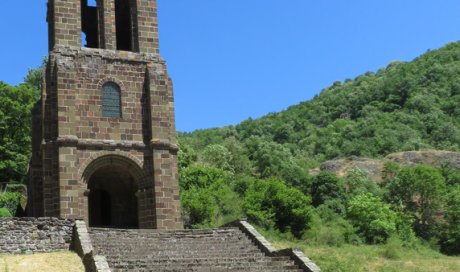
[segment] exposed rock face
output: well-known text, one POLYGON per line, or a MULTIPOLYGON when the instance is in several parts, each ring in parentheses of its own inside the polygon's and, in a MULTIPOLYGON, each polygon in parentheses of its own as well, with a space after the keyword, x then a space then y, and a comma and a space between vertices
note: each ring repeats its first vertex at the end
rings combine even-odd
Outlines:
POLYGON ((354 156, 344 159, 337 159, 324 162, 318 169, 314 169, 311 173, 312 174, 318 173, 320 171, 330 171, 335 173, 340 177, 344 177, 353 169, 359 169, 369 173, 372 179, 377 182, 383 181, 381 175, 385 162, 390 161, 403 165, 414 166, 418 164, 439 165, 443 163, 447 163, 452 167, 460 170, 460 152, 441 151, 430 150, 426 151, 411 151, 395 153, 389 155, 382 159, 377 159, 361 158, 354 156))
POLYGON ((320 167, 320 171, 328 171, 335 172, 338 176, 343 177, 347 175, 347 173, 353 169, 359 169, 364 171, 370 174, 373 179, 377 181, 381 181, 381 173, 383 169, 383 161, 374 159, 361 158, 354 156, 348 158, 344 159, 340 159, 328 161, 324 162, 320 167))
POLYGON ((415 165, 419 164, 438 165, 442 163, 449 163, 453 167, 460 170, 460 152, 440 151, 410 151, 406 152, 393 153, 387 156, 385 160, 393 161, 400 164, 405 165, 415 165))

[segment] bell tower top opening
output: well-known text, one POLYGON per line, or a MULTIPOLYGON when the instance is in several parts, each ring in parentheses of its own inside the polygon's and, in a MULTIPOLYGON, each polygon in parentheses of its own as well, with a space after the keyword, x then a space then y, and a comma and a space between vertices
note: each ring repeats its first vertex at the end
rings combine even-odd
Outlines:
POLYGON ((89 48, 113 50, 137 52, 144 53, 159 54, 158 30, 156 0, 48 0, 48 5, 47 20, 49 28, 49 50, 52 51, 56 47, 74 47, 79 48, 84 47, 89 48))

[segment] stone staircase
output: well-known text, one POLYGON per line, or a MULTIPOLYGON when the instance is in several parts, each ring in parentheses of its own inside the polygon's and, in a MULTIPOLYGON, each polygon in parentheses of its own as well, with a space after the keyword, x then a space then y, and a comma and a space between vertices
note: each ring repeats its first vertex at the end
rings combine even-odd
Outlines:
POLYGON ((268 256, 243 232, 237 227, 225 227, 227 228, 204 230, 178 230, 172 231, 90 228, 88 232, 93 246, 93 255, 105 256, 111 271, 176 271, 218 272, 243 271, 306 271, 295 264, 289 256, 268 256))

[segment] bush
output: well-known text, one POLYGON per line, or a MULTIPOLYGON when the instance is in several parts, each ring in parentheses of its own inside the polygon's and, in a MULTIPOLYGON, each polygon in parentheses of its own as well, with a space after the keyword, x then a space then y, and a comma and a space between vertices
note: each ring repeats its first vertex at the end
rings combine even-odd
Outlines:
POLYGON ((329 200, 336 199, 340 201, 345 201, 345 187, 343 181, 339 178, 332 172, 322 172, 314 178, 311 187, 312 203, 315 208, 329 200))
POLYGON ((4 208, 0 208, 0 218, 11 218, 12 216, 8 209, 4 208))
POLYGON ((417 235, 428 241, 433 238, 438 238, 440 233, 440 225, 436 213, 442 209, 444 198, 446 191, 446 185, 443 177, 437 168, 425 165, 418 165, 414 168, 408 167, 402 167, 395 177, 386 184, 388 190, 387 197, 390 202, 405 212, 411 214, 415 219, 413 225, 417 235))
POLYGON ((248 190, 243 202, 243 210, 251 221, 267 229, 276 226, 276 228, 282 232, 291 232, 299 239, 308 228, 312 217, 312 210, 310 206, 311 199, 295 188, 290 188, 278 179, 273 178, 268 180, 260 180, 255 182, 248 190))
POLYGON ((192 228, 196 228, 204 226, 211 226, 213 217, 217 209, 217 204, 216 206, 209 191, 209 190, 195 188, 187 191, 181 192, 181 196, 182 210, 184 222, 186 227, 192 228))
POLYGON ((21 194, 16 192, 5 192, 7 193, 0 194, 0 208, 6 208, 12 216, 13 215, 14 215, 20 202, 21 196, 21 194))
POLYGON ((387 241, 384 247, 382 254, 384 258, 393 260, 400 259, 403 246, 403 244, 401 240, 396 236, 391 236, 387 241))
POLYGON ((312 221, 311 227, 304 236, 308 241, 309 244, 323 245, 334 246, 340 246, 345 243, 354 244, 361 244, 362 242, 360 238, 356 235, 354 227, 347 220, 330 210, 328 212, 328 208, 322 205, 317 209, 317 214, 321 214, 321 218, 314 216, 312 221), (323 217, 324 213, 328 213, 327 217, 323 217))
POLYGON ((377 185, 371 178, 368 172, 366 172, 358 168, 354 168, 346 175, 345 183, 347 194, 353 196, 368 192, 374 195, 381 195, 380 189, 377 185))
POLYGON ((217 168, 204 166, 195 165, 186 168, 182 170, 180 178, 181 193, 182 213, 184 220, 185 226, 190 228, 209 227, 214 227, 232 220, 235 220, 242 215, 240 201, 237 194, 232 190, 231 185, 234 183, 232 174, 217 168))
POLYGON ((460 185, 456 185, 451 187, 449 193, 447 197, 447 207, 445 211, 446 230, 441 240, 441 251, 444 253, 453 255, 460 254, 460 185))
POLYGON ((376 243, 385 242, 391 235, 396 233, 396 226, 397 214, 391 210, 389 205, 385 203, 377 197, 369 193, 365 193, 354 197, 350 200, 348 210, 348 215, 353 225, 357 228, 359 233, 370 243, 376 243))

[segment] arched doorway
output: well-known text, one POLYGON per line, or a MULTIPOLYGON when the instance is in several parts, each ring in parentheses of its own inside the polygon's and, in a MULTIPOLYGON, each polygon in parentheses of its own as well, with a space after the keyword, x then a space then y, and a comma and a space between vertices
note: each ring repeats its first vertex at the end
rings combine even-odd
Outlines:
POLYGON ((89 225, 93 227, 138 228, 138 205, 136 196, 137 188, 137 182, 131 174, 128 166, 116 163, 100 167, 91 175, 88 181, 88 187, 89 191, 88 200, 88 205, 89 225))

